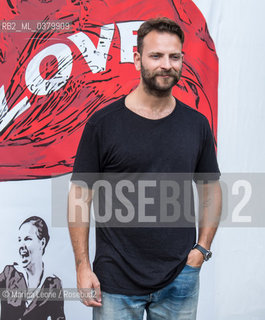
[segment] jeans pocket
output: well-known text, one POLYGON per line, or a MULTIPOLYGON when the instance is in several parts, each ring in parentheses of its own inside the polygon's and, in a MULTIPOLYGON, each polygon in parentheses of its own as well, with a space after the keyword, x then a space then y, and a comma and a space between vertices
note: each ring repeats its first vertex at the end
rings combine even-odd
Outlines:
POLYGON ((191 269, 193 269, 199 271, 201 269, 201 265, 200 267, 197 267, 186 264, 185 267, 187 267, 191 269))

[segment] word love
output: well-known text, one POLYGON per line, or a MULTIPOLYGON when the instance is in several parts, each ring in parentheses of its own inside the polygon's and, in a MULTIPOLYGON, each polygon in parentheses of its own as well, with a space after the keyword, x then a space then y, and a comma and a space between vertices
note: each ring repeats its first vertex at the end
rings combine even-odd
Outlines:
MULTIPOLYGON (((27 66, 25 74, 25 82, 28 89, 32 94, 39 96, 47 95, 53 92, 57 91, 65 85, 71 76, 73 64, 73 57, 70 47, 64 43, 56 43, 45 48, 35 55, 30 61, 27 66), (44 79, 40 72, 40 67, 43 60, 49 56, 56 57, 58 68, 57 72, 49 79, 44 79)), ((96 47, 87 34, 83 32, 79 32, 66 38, 74 43, 82 55, 93 74, 102 72, 106 70, 107 59, 115 31, 115 26, 117 26, 120 37, 120 63, 133 63, 133 48, 137 43, 137 37, 135 33, 144 21, 131 21, 104 25, 100 29, 99 41, 96 47)), ((0 89, 0 132, 12 121, 31 106, 27 95, 9 110, 5 96, 4 85, 0 89)))

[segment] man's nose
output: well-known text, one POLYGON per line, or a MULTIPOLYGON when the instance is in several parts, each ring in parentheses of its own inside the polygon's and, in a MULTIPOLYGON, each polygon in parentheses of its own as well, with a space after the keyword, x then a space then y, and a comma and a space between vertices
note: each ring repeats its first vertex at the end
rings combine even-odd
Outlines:
POLYGON ((161 62, 161 68, 168 70, 171 69, 171 65, 169 57, 163 57, 162 61, 161 62))

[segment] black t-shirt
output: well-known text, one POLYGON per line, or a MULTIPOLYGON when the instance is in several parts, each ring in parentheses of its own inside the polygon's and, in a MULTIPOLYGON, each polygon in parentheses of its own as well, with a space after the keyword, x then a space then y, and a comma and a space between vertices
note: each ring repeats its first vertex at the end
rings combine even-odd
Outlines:
MULTIPOLYGON (((183 173, 191 173, 195 182, 197 175, 201 173, 212 173, 211 180, 218 180, 220 175, 216 158, 212 134, 206 117, 176 99, 175 109, 166 117, 155 120, 145 118, 133 112, 125 106, 125 96, 123 98, 98 111, 90 117, 85 127, 78 149, 74 166, 72 180, 80 179, 79 172, 105 172, 112 173, 116 172, 183 173)), ((189 228, 171 227, 144 228, 140 227, 128 228, 96 228, 96 255, 93 265, 94 271, 98 277, 103 291, 120 294, 133 295, 141 295, 153 292, 167 285, 180 273, 186 262, 187 255, 195 243, 196 237, 194 222, 189 228)), ((194 215, 193 204, 190 208, 191 215, 194 215)))

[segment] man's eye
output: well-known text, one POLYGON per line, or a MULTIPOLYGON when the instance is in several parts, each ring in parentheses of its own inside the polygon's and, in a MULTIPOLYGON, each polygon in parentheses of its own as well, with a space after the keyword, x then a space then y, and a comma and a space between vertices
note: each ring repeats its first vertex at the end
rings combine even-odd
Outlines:
POLYGON ((151 55, 151 57, 157 59, 155 58, 159 58, 159 55, 151 55))
POLYGON ((179 61, 181 57, 182 56, 177 55, 175 56, 173 56, 173 58, 175 61, 179 61))

